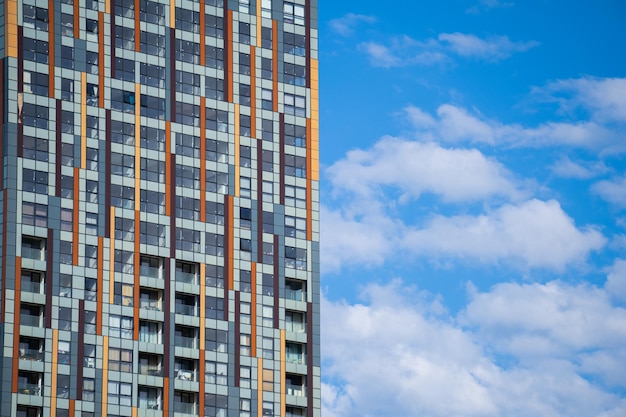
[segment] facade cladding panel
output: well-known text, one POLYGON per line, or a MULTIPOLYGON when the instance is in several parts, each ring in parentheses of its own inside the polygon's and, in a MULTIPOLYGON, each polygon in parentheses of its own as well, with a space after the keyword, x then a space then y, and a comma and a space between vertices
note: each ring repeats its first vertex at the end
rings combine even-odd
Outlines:
POLYGON ((6 0, 0 4, 0 244, 0 417, 126 416, 315 417, 320 416, 319 281, 319 217, 317 0, 6 0))

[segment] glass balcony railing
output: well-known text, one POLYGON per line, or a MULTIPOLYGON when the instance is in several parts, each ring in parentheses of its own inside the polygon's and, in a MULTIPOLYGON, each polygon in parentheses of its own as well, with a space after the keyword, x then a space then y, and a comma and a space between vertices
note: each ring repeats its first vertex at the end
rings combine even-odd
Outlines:
POLYGON ((31 281, 26 281, 21 283, 21 287, 22 291, 28 292, 31 293, 41 294, 43 289, 43 283, 39 282, 31 281))
POLYGON ((190 337, 182 336, 177 335, 176 337, 175 335, 175 345, 181 347, 194 349, 198 347, 198 340, 199 339, 190 337))
POLYGON ((159 279, 162 275, 161 274, 162 269, 158 267, 155 267, 147 265, 141 265, 140 268, 140 275, 142 276, 159 279))
POLYGON ((197 415, 197 408, 196 404, 192 403, 176 402, 174 402, 174 411, 178 413, 183 413, 188 414, 197 415))
POLYGON ((36 327, 42 327, 43 322, 43 318, 42 316, 22 315, 20 317, 20 322, 22 325, 26 325, 36 327))
POLYGON ((140 300, 140 308, 150 310, 162 311, 162 304, 160 300, 155 300, 143 299, 145 300, 140 300))
POLYGON ((141 375, 156 376, 162 376, 163 374, 162 367, 159 365, 150 365, 140 364, 139 367, 139 372, 141 375))
POLYGON ((176 281, 178 282, 190 284, 198 284, 198 278, 197 274, 193 273, 178 271, 176 271, 176 281))
POLYGON ((24 246, 22 248, 22 258, 25 258, 37 260, 43 260, 45 259, 45 255, 46 253, 44 249, 24 246))
POLYGON ((42 396, 43 394, 42 390, 42 386, 34 384, 18 384, 18 393, 29 395, 38 396, 42 396))
POLYGON ((176 304, 175 309, 175 313, 178 314, 186 315, 191 316, 198 316, 198 309, 196 306, 183 304, 176 304))
POLYGON ((21 349, 20 348, 19 359, 25 360, 38 361, 42 361, 44 356, 42 352, 36 349, 21 349))

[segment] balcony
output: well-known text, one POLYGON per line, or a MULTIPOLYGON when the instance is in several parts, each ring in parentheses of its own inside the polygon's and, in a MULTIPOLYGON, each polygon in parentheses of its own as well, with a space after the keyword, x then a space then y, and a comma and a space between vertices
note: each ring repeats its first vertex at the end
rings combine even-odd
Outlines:
POLYGON ((192 327, 180 326, 177 325, 175 329, 175 346, 185 348, 198 349, 198 330, 192 327))
POLYGON ((197 297, 196 296, 177 293, 175 297, 175 313, 185 315, 197 317, 198 315, 197 297))
POLYGON ((159 279, 163 279, 163 262, 161 258, 146 256, 140 256, 140 275, 146 277, 159 279))
POLYGON ((151 290, 142 288, 140 291, 140 308, 142 309, 158 311, 162 311, 162 300, 161 292, 156 290, 151 290))
POLYGON ((196 285, 199 283, 199 265, 194 263, 181 262, 177 262, 176 265, 175 278, 177 282, 196 285))
POLYGON ((306 301, 307 299, 306 286, 306 282, 302 281, 294 280, 285 280, 285 298, 290 300, 299 301, 306 301))
POLYGON ((155 376, 159 377, 163 375, 162 360, 160 355, 152 354, 148 354, 140 353, 139 360, 139 374, 149 376, 155 376))
POLYGON ((20 324, 35 327, 43 327, 44 323, 43 307, 37 305, 23 304, 20 307, 20 324))
POLYGON ((306 345, 302 344, 294 343, 286 343, 286 361, 290 363, 301 365, 306 365, 306 345))
POLYGON ((42 272, 21 270, 21 281, 20 283, 22 291, 30 293, 41 294, 44 292, 44 275, 42 272))
POLYGON ((18 374, 18 393, 27 395, 38 396, 43 396, 43 375, 38 373, 32 372, 28 372, 20 371, 18 374))
POLYGON ((306 397, 307 395, 306 391, 305 378, 303 375, 287 374, 286 376, 286 380, 285 384, 287 395, 302 397, 306 397))
POLYGON ((46 259, 46 239, 40 238, 23 236, 22 241, 22 249, 21 253, 23 258, 38 260, 42 261, 46 259))

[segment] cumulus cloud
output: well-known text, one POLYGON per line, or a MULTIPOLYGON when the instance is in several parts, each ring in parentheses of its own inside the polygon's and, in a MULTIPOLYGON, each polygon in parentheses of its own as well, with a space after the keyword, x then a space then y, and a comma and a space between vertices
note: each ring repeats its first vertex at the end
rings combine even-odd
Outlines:
POLYGON ((589 179, 605 173, 608 171, 608 167, 602 162, 598 162, 588 163, 590 162, 578 163, 573 161, 566 156, 564 156, 552 165, 551 169, 553 173, 562 178, 583 179, 589 179))
POLYGON ((516 52, 523 52, 538 45, 538 42, 533 41, 527 42, 514 42, 505 36, 496 36, 489 38, 483 39, 471 34, 457 33, 443 33, 438 36, 438 40, 446 46, 453 52, 461 56, 468 57, 474 57, 476 58, 495 61, 507 58, 516 52))
POLYGON ((504 261, 519 262, 531 268, 540 267, 563 271, 569 264, 584 261, 590 252, 601 249, 606 244, 606 238, 598 231, 592 228, 579 229, 556 201, 542 201, 534 199, 519 205, 505 205, 492 212, 476 216, 463 215, 448 217, 436 216, 424 228, 416 228, 406 233, 402 244, 414 252, 429 254, 436 257, 469 258, 488 263, 504 261))
POLYGON ((323 353, 325 380, 323 407, 325 415, 346 417, 383 415, 476 416, 616 416, 626 414, 626 401, 606 388, 606 384, 624 384, 626 331, 622 324, 626 318, 626 311, 612 304, 604 289, 587 285, 571 285, 556 281, 545 284, 520 285, 511 283, 501 284, 485 292, 474 292, 466 308, 456 316, 449 316, 429 295, 395 281, 385 286, 370 284, 364 288, 362 304, 323 300, 322 329, 325 346, 323 353))
POLYGON ((489 61, 496 61, 508 58, 515 53, 524 52, 538 45, 536 41, 520 42, 513 41, 505 36, 494 36, 483 38, 473 34, 455 33, 440 33, 437 38, 432 38, 424 40, 417 40, 405 35, 392 38, 386 42, 364 42, 358 45, 359 50, 369 56, 372 66, 391 67, 414 65, 432 65, 453 62, 453 58, 472 58, 489 61))
POLYGON ((373 16, 351 13, 349 13, 341 17, 330 20, 329 24, 332 30, 342 36, 349 36, 353 34, 356 27, 363 23, 367 24, 371 24, 376 22, 376 18, 373 16))
POLYGON ((607 277, 607 281, 605 285, 608 291, 614 299, 620 300, 626 302, 626 259, 617 259, 614 263, 610 269, 607 277))
POLYGON ((499 195, 514 198, 520 195, 511 173, 497 161, 488 158, 477 149, 446 149, 435 143, 423 143, 390 137, 385 137, 368 150, 355 150, 348 152, 345 158, 336 162, 326 171, 333 186, 338 190, 347 190, 364 196, 375 194, 382 187, 395 187, 400 190, 404 199, 416 199, 423 193, 430 193, 438 195, 445 201, 475 201, 499 195))
POLYGON ((592 185, 592 191, 606 201, 621 209, 626 208, 626 175, 608 180, 599 181, 592 185))
POLYGON ((626 122, 626 78, 612 78, 583 77, 575 79, 558 80, 541 87, 533 88, 533 94, 542 99, 559 103, 563 111, 568 112, 578 108, 588 111, 591 115, 592 119, 601 122, 626 122))

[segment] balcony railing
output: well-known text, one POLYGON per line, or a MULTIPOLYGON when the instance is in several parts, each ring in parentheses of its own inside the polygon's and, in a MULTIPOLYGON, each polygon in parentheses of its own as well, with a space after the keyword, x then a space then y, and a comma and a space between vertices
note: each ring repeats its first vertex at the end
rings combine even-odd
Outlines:
POLYGON ((160 300, 147 300, 143 299, 145 300, 140 300, 140 308, 150 310, 162 311, 162 304, 160 300))
POLYGON ((197 415, 197 405, 194 403, 174 402, 174 411, 178 413, 183 413, 188 414, 197 415))
POLYGON ((35 384, 19 384, 18 387, 18 393, 29 395, 38 396, 42 396, 43 394, 42 390, 42 386, 35 384))
POLYGON ((159 365, 144 365, 140 364, 139 367, 139 372, 141 375, 156 376, 162 376, 163 374, 162 367, 159 365))
POLYGON ((199 339, 190 337, 182 336, 175 336, 175 345, 181 347, 188 348, 192 348, 194 349, 198 347, 198 340, 199 339))
POLYGON ((22 248, 22 257, 25 258, 37 260, 44 260, 45 258, 45 250, 40 248, 36 248, 24 246, 22 248))
POLYGON ((36 349, 20 349, 19 358, 20 359, 25 360, 38 361, 42 361, 44 356, 42 352, 36 349))
POLYGON ((43 320, 43 316, 22 315, 20 317, 20 324, 36 327, 42 327, 43 320))
POLYGON ((158 267, 155 267, 147 265, 141 265, 140 268, 140 275, 142 276, 159 279, 162 275, 161 274, 162 269, 158 267))
POLYGON ((31 281, 21 282, 21 289, 26 292, 39 294, 42 293, 43 286, 44 285, 40 282, 31 281))
POLYGON ((198 309, 196 306, 192 305, 180 304, 180 303, 175 305, 175 313, 178 314, 186 315, 191 316, 198 316, 198 309))
POLYGON ((176 281, 178 282, 190 284, 197 284, 198 282, 198 275, 194 273, 184 272, 180 271, 176 271, 176 281))

